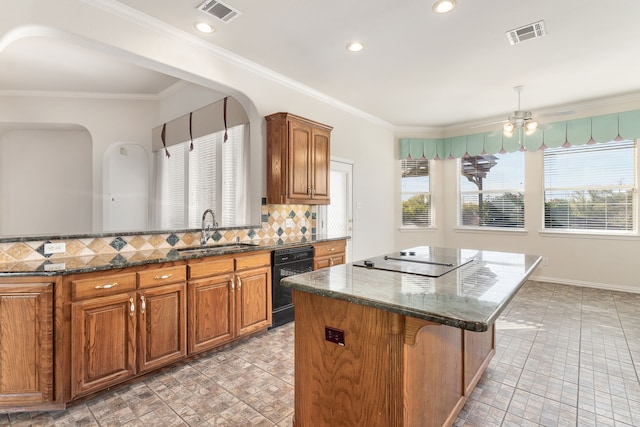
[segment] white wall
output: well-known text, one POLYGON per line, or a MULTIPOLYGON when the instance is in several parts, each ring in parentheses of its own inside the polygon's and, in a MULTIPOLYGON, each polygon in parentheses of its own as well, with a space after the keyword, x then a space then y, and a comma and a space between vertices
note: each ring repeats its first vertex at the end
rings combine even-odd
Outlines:
POLYGON ((46 130, 23 127, 0 134, 0 236, 46 234, 55 228, 61 234, 86 232, 91 226, 92 211, 91 136, 86 130, 46 130))
MULTIPOLYGON (((395 176, 393 157, 393 133, 390 126, 342 107, 338 102, 252 64, 229 59, 226 54, 193 36, 173 31, 163 31, 156 22, 124 18, 116 10, 110 11, 108 0, 100 8, 80 0, 58 0, 54 2, 43 2, 35 0, 9 0, 11 14, 0 14, 0 36, 20 37, 38 33, 59 37, 116 55, 121 58, 233 96, 241 102, 250 116, 252 148, 255 140, 262 144, 262 151, 252 149, 251 182, 261 187, 265 195, 266 157, 264 116, 281 111, 291 112, 333 126, 331 155, 354 161, 354 198, 357 216, 354 225, 354 260, 389 251, 393 248, 394 232, 392 226, 395 215, 393 201, 395 176)), ((139 137, 126 137, 114 126, 110 135, 94 135, 94 141, 140 141, 139 137)), ((101 159, 106 146, 94 150, 94 165, 101 159)), ((101 222, 102 209, 94 210, 94 222, 101 222)), ((98 192, 102 187, 101 179, 94 179, 94 191, 98 192)), ((102 171, 94 171, 94 178, 102 176, 102 171)), ((0 105, 0 115, 5 109, 0 105)), ((84 125, 91 131, 91 124, 84 125)))
MULTIPOLYGON (((548 260, 548 266, 540 265, 533 275, 540 280, 636 292, 640 292, 640 236, 620 236, 590 235, 543 231, 543 151, 525 152, 525 231, 492 231, 457 228, 457 196, 458 174, 457 159, 433 161, 434 203, 436 210, 435 229, 421 232, 403 232, 398 229, 396 233, 396 249, 423 244, 437 244, 441 246, 516 252, 540 255, 548 260)), ((397 161, 397 169, 399 177, 399 161, 397 161)), ((399 212, 400 206, 399 201, 396 205, 399 212)))

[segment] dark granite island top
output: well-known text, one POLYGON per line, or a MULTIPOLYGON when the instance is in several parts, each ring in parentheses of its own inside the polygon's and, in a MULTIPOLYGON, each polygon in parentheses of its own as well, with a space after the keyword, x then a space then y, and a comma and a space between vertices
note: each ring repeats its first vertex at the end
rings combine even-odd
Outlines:
POLYGON ((392 259, 381 265, 384 257, 371 258, 375 268, 366 268, 363 261, 286 278, 282 282, 284 286, 311 293, 380 309, 429 321, 478 332, 486 331, 541 261, 541 256, 479 250, 419 247, 405 250, 435 250, 448 259, 455 257, 465 264, 438 277, 424 276, 399 262, 392 259), (411 271, 406 273, 382 270, 378 268, 396 268, 411 271))
POLYGON ((495 320, 541 261, 539 256, 478 250, 419 247, 392 254, 294 276, 283 279, 282 284, 292 289, 295 313, 295 396, 294 427, 347 426, 451 426, 484 372, 495 352, 495 320))

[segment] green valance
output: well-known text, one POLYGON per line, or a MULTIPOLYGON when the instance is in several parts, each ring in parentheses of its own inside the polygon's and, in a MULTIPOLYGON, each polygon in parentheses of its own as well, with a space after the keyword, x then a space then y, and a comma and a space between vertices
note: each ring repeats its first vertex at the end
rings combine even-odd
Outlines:
POLYGON ((628 140, 640 138, 640 110, 623 112, 579 119, 550 123, 546 125, 546 129, 539 128, 534 134, 528 136, 514 132, 513 137, 505 137, 500 131, 496 131, 445 138, 400 138, 399 159, 413 158, 440 159, 461 158, 467 155, 493 154, 501 152, 514 152, 520 150, 535 151, 541 149, 601 142, 606 142, 623 139, 628 140))

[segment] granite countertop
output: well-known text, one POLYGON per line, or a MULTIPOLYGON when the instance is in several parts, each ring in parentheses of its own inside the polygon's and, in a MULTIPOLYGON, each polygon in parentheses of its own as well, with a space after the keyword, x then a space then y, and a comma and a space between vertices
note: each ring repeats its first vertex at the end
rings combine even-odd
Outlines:
POLYGON ((206 246, 212 250, 202 251, 185 251, 186 248, 163 248, 151 250, 132 251, 114 254, 100 254, 89 256, 68 257, 34 261, 26 261, 10 263, 0 263, 0 277, 39 276, 53 276, 100 271, 145 265, 188 260, 221 255, 235 254, 266 250, 273 250, 324 242, 349 239, 349 237, 338 237, 334 238, 322 237, 315 237, 311 239, 304 238, 273 239, 254 240, 249 244, 242 244, 238 246, 231 244, 226 245, 212 244, 206 246))
POLYGON ((428 277, 414 274, 366 268, 352 263, 285 278, 282 282, 284 286, 314 294, 346 301, 425 320, 473 331, 482 332, 488 329, 540 262, 541 256, 478 250, 456 249, 471 261, 439 277, 428 277))

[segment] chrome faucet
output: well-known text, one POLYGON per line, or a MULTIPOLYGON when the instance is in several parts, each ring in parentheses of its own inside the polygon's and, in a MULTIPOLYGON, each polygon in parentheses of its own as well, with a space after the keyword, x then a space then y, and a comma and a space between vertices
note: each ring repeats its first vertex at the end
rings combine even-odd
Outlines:
POLYGON ((212 234, 212 232, 218 225, 215 219, 215 215, 211 208, 204 211, 202 218, 202 228, 201 245, 205 245, 212 234), (206 218, 207 214, 211 214, 211 222, 206 224, 206 218))

